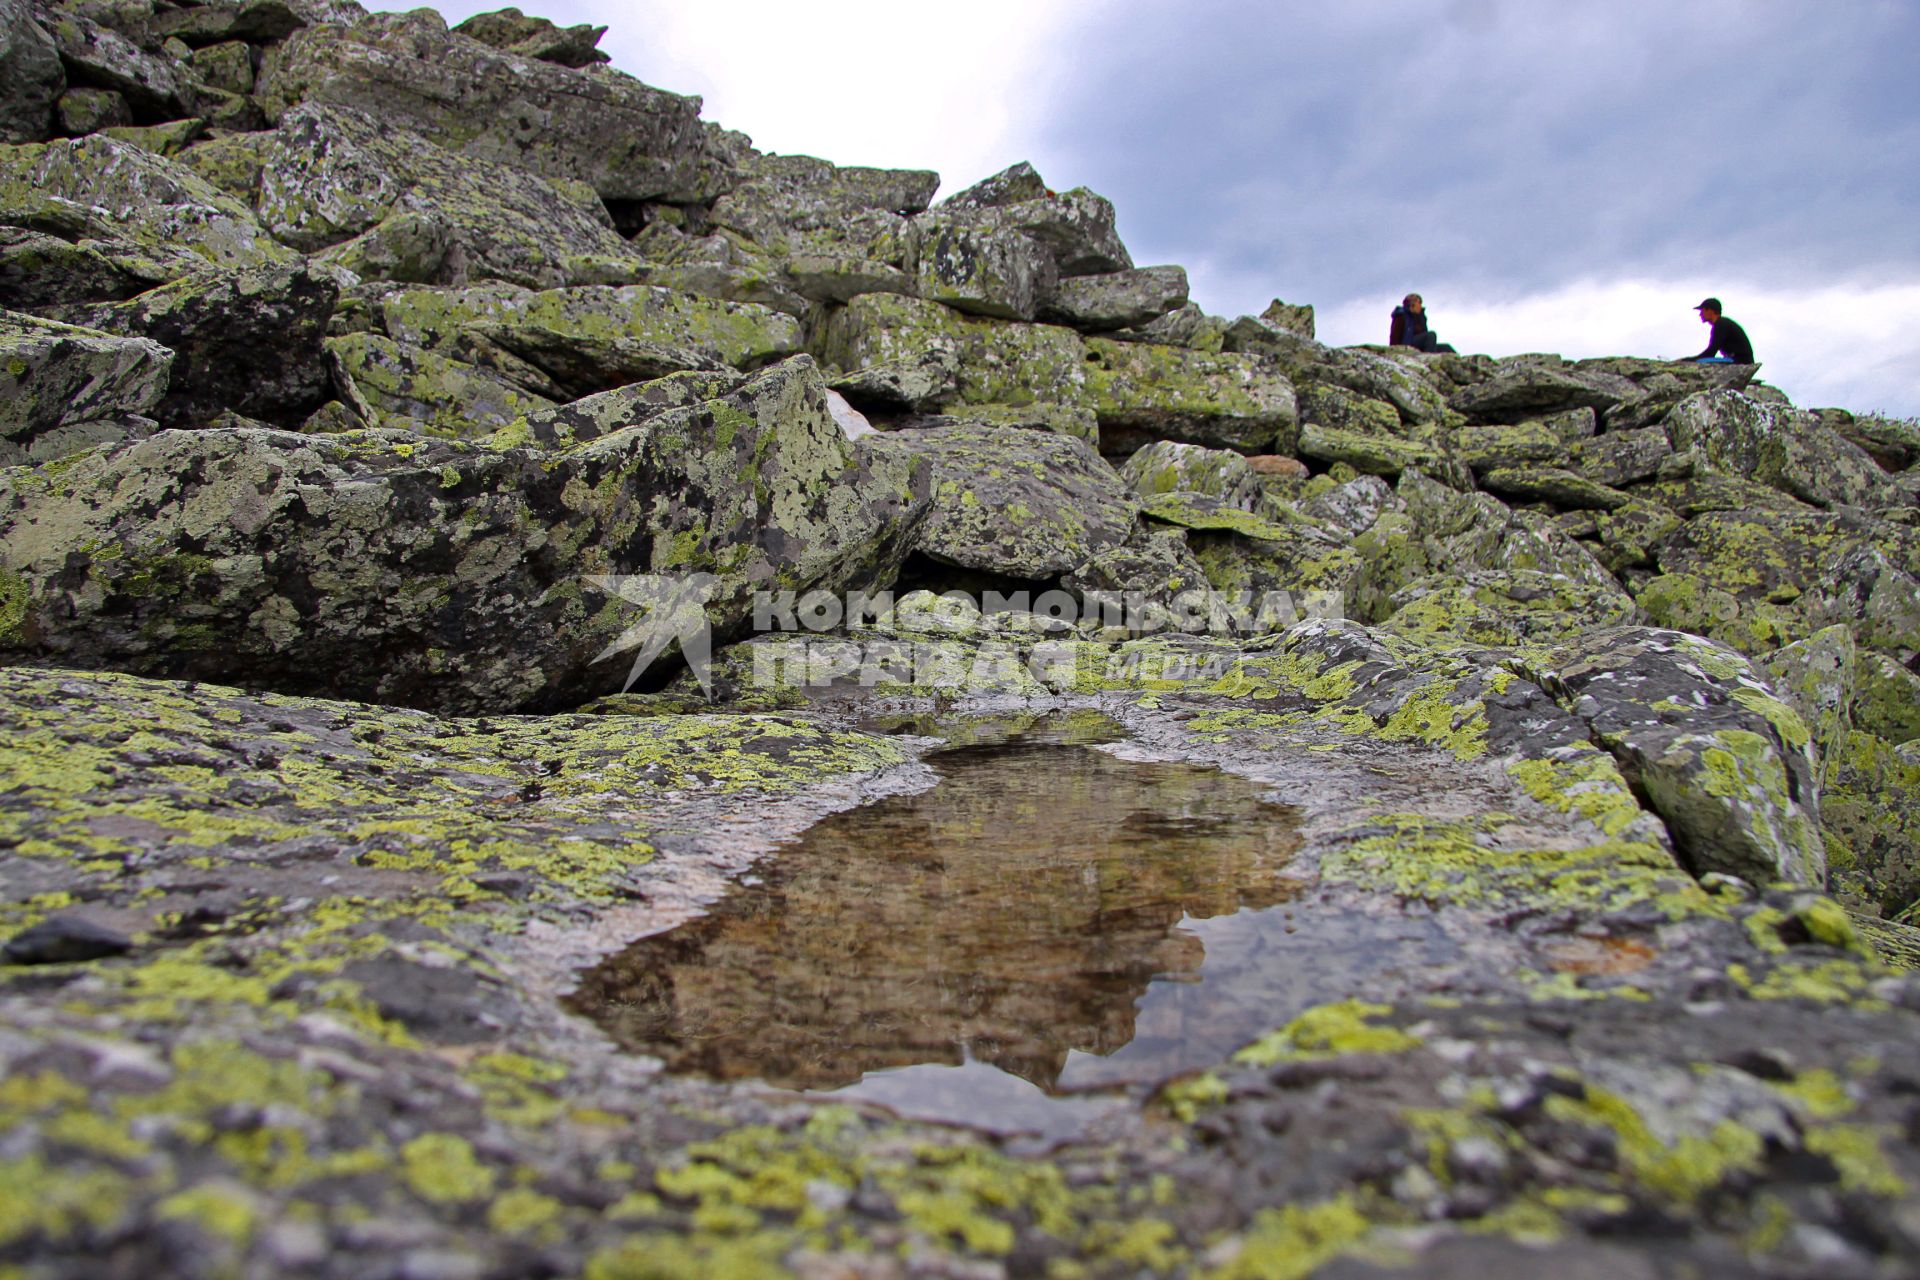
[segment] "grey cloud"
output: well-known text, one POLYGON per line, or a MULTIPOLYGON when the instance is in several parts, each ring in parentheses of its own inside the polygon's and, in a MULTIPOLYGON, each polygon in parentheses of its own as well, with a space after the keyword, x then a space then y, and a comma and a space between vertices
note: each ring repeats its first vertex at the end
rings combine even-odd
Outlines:
POLYGON ((1920 97, 1911 90, 1910 60, 1920 45, 1920 5, 1898 0, 1833 5, 1802 0, 1614 0, 1595 6, 1508 0, 1199 3, 1108 5, 1061 41, 1058 80, 1037 156, 1056 181, 1084 182, 1114 198, 1137 257, 1205 262, 1208 277, 1248 280, 1246 298, 1276 292, 1305 300, 1402 291, 1417 279, 1474 279, 1491 289, 1530 290, 1598 274, 1765 274, 1784 286, 1890 269, 1920 273, 1920 97))

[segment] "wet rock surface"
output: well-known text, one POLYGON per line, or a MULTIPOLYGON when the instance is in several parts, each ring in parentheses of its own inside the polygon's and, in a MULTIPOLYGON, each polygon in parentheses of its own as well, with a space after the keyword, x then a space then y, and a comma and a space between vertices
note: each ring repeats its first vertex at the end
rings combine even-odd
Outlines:
POLYGON ((1303 303, 1232 319, 1205 315, 1177 266, 1134 267, 1107 200, 1018 164, 938 203, 939 175, 773 155, 604 63, 598 32, 504 9, 449 30, 435 13, 369 14, 349 0, 0 4, 0 1259, 22 1277, 1025 1276, 1905 1276, 1920 1253, 1920 467, 1914 423, 1790 405, 1750 367, 1326 347, 1303 303), (722 1061, 716 1028, 764 1057, 722 1061))

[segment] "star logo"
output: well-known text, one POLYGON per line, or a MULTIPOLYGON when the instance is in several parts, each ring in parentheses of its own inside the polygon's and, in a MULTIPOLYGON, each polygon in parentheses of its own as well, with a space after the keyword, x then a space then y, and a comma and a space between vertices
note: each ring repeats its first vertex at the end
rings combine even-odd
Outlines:
POLYGON ((709 701, 713 696, 711 678, 711 632, 704 605, 716 594, 721 579, 709 573, 694 573, 682 575, 643 575, 589 576, 585 580, 597 590, 645 609, 644 617, 627 628, 592 659, 596 663, 629 650, 637 650, 622 692, 628 691, 643 672, 671 646, 676 644, 709 701))

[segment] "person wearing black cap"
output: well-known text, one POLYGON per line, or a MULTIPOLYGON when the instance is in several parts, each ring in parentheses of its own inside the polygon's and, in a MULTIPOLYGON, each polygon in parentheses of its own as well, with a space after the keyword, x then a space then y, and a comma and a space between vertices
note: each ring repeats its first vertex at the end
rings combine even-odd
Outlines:
POLYGON ((1702 322, 1712 325, 1708 347, 1698 355, 1689 359, 1694 362, 1713 361, 1724 361, 1741 364, 1755 364, 1751 343, 1743 328, 1736 322, 1723 314, 1720 299, 1709 297, 1695 308, 1702 322))

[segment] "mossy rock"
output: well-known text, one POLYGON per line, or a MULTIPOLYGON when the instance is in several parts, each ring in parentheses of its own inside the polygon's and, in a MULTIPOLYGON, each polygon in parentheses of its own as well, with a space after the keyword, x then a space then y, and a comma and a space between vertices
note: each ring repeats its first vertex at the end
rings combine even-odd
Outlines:
POLYGON ((1496 647, 1549 644, 1573 640, 1596 627, 1617 626, 1637 622, 1643 617, 1632 599, 1623 591, 1529 569, 1456 571, 1419 578, 1394 592, 1387 605, 1393 610, 1379 624, 1382 630, 1433 646, 1462 643, 1496 647))
POLYGON ((928 430, 890 432, 868 438, 867 445, 883 457, 926 460, 932 467, 932 499, 925 521, 914 535, 914 549, 949 565, 1032 581, 1045 581, 1078 568, 1098 552, 1130 542, 1138 526, 1138 505, 1114 471, 1082 440, 1017 428, 957 425, 928 430))
POLYGON ((1088 340, 1087 387, 1102 428, 1102 452, 1124 454, 1154 440, 1176 440, 1252 454, 1293 452, 1299 421, 1292 383, 1249 356, 1228 354, 1212 356, 1182 348, 1097 338, 1088 340))
POLYGON ((855 451, 831 416, 816 365, 802 356, 710 398, 659 410, 636 397, 628 424, 586 441, 541 447, 524 427, 519 442, 462 443, 383 429, 323 436, 242 428, 169 433, 74 458, 57 472, 0 471, 0 523, 8 568, 26 602, 4 650, 16 659, 238 680, 288 691, 354 693, 367 700, 474 709, 553 707, 619 688, 630 664, 593 659, 635 646, 636 608, 592 579, 658 574, 705 590, 705 617, 722 640, 751 625, 755 589, 846 589, 889 580, 925 502, 924 471, 914 462, 855 451))

